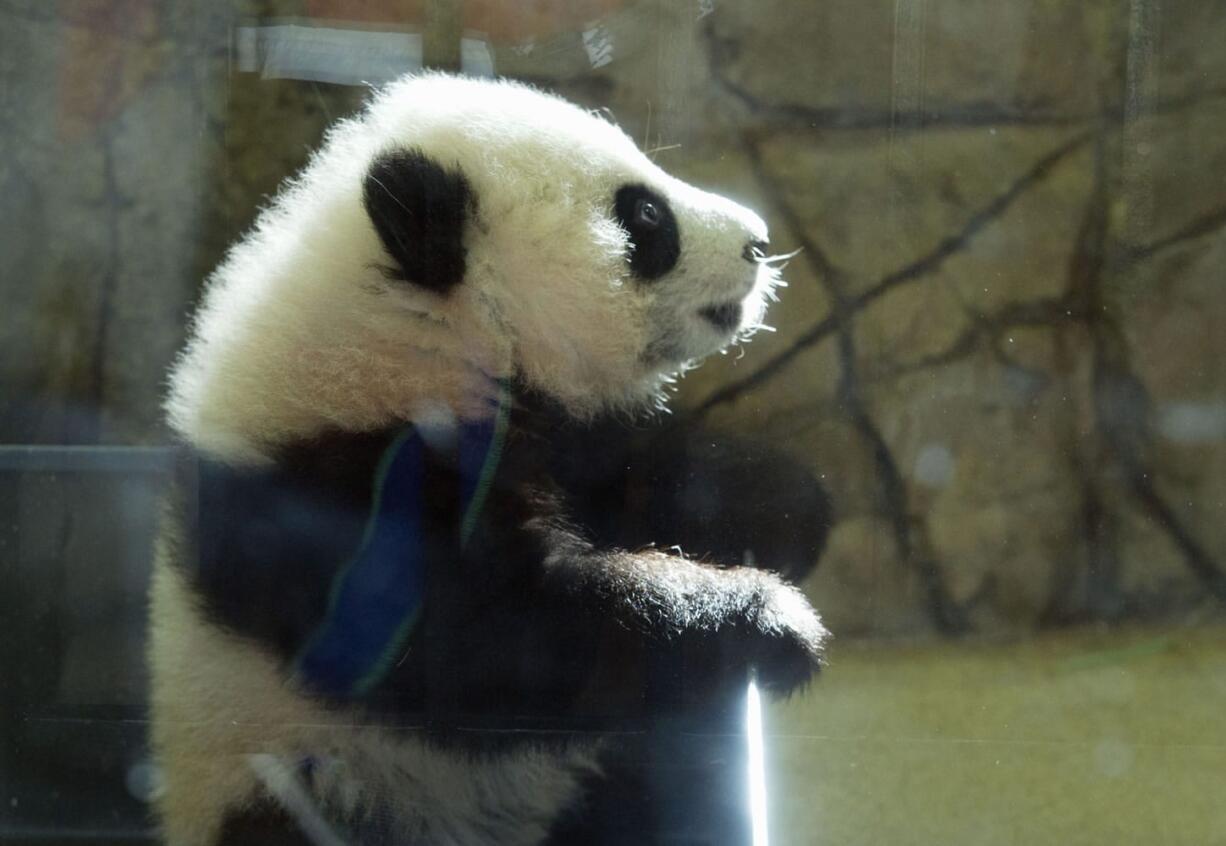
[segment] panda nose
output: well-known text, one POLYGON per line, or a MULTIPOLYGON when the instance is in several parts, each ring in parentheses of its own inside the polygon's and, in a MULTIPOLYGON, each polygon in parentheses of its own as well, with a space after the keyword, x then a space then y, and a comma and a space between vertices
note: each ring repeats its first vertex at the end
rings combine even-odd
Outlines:
POLYGON ((745 260, 752 263, 759 263, 765 256, 765 251, 768 245, 766 241, 755 239, 750 239, 743 248, 742 255, 745 260))

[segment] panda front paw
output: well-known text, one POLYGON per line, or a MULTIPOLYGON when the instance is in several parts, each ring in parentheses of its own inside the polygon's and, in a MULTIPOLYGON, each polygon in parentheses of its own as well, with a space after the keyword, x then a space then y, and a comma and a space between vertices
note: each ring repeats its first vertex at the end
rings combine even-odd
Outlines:
POLYGON ((817 674, 823 663, 823 647, 829 635, 819 616, 799 589, 769 572, 755 571, 760 581, 753 605, 748 611, 749 637, 745 644, 746 658, 760 688, 773 695, 784 696, 803 686, 817 674))
POLYGON ((659 659, 666 668, 675 660, 680 662, 676 673, 666 670, 660 674, 665 680, 661 693, 665 700, 689 706, 726 700, 744 690, 745 681, 754 676, 760 689, 774 696, 786 696, 806 684, 820 670, 827 631, 801 591, 772 572, 744 567, 702 569, 710 580, 701 594, 692 594, 690 600, 702 609, 674 642, 679 649, 670 659, 667 653, 659 659))

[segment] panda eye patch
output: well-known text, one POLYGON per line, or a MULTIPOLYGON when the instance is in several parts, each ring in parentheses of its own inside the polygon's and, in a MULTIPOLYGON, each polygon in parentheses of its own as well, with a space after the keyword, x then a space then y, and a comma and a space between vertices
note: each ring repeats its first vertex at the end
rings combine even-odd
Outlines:
POLYGON ((628 263, 633 274, 644 280, 657 279, 672 270, 680 256, 680 235, 675 217, 664 197, 641 184, 628 184, 618 189, 614 199, 614 212, 618 223, 629 237, 628 263))

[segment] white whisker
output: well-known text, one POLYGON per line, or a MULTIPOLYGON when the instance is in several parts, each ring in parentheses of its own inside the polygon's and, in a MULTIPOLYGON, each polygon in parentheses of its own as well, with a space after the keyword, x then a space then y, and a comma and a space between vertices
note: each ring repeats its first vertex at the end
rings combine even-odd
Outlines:
POLYGON ((790 252, 782 254, 778 254, 770 256, 764 256, 759 259, 759 262, 765 264, 771 264, 782 261, 786 261, 798 255, 803 251, 804 247, 800 247, 790 252))
POLYGON ((649 156, 653 156, 657 153, 681 148, 683 146, 679 143, 674 143, 674 144, 658 146, 645 150, 644 153, 649 156))

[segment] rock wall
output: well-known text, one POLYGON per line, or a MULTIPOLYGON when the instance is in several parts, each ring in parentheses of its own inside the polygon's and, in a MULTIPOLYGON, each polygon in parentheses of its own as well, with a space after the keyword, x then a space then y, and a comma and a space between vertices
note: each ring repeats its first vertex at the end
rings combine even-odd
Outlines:
POLYGON ((436 22, 465 32, 464 58, 610 110, 670 170, 759 207, 771 223, 773 250, 798 253, 786 271, 790 286, 774 315, 777 331, 689 376, 676 403, 679 416, 770 438, 821 475, 838 509, 829 549, 807 588, 837 633, 995 632, 1077 621, 1215 615, 1226 596, 1226 371, 1220 361, 1226 310, 1221 267, 1226 253, 1226 69, 1226 8, 1219 3, 897 0, 893 3, 676 0, 533 5, 512 15, 496 4, 341 0, 198 2, 7 0, 0 8, 0 270, 7 304, 0 322, 0 439, 21 442, 159 442, 161 383, 202 278, 280 180, 301 164, 329 121, 358 107, 363 86, 274 77, 241 57, 242 29, 279 23, 410 34, 437 46, 436 22))
POLYGON ((1008 4, 900 2, 873 12, 860 4, 823 3, 802 14, 762 15, 742 7, 714 17, 703 33, 711 47, 712 80, 735 114, 733 134, 772 220, 776 245, 804 248, 790 268, 792 287, 777 339, 691 397, 695 412, 770 433, 826 475, 841 513, 828 554, 810 589, 836 630, 881 633, 930 624, 940 631, 997 630, 1093 619, 1214 613, 1225 596, 1222 476, 1226 422, 1217 327, 1226 315, 1219 261, 1226 210, 1220 125, 1226 117, 1221 59, 1205 48, 1226 25, 1222 6, 1036 2, 1008 4))

